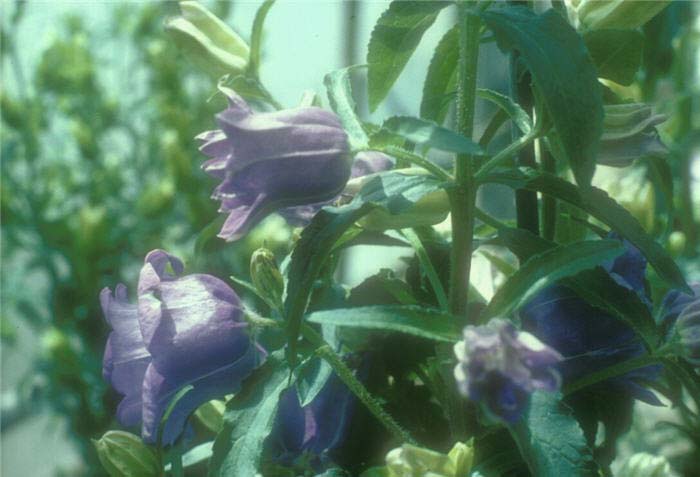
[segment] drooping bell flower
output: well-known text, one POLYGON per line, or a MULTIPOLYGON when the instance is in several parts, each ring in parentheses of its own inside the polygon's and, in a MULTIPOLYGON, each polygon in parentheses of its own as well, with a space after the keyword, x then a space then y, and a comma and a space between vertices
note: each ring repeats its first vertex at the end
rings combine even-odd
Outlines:
POLYGON ((254 113, 245 101, 232 90, 222 87, 221 91, 228 97, 229 107, 216 116, 221 129, 200 134, 197 138, 203 141, 200 151, 212 158, 204 163, 203 170, 222 181, 211 196, 221 202, 220 212, 227 213, 228 217, 218 236, 230 241, 240 239, 249 229, 271 213, 287 207, 313 204, 334 198, 341 192, 350 176, 352 159, 349 154, 348 138, 335 114, 317 107, 302 107, 274 112, 254 113))
POLYGON ((105 287, 100 295, 103 312, 112 329, 106 346, 103 363, 103 376, 124 397, 117 410, 117 417, 122 426, 140 425, 144 442, 156 442, 158 426, 165 410, 178 390, 190 384, 194 387, 178 401, 163 431, 163 444, 173 443, 181 433, 187 417, 200 405, 214 398, 237 391, 241 382, 265 358, 265 352, 249 339, 240 300, 233 290, 215 276, 200 274, 182 275, 184 266, 179 259, 161 250, 154 250, 147 255, 139 279, 137 305, 129 302, 125 285, 119 284, 113 292, 105 287))
POLYGON ((513 423, 519 419, 529 400, 530 394, 538 389, 549 391, 558 390, 560 383, 560 378, 554 366, 563 358, 558 352, 541 342, 529 333, 517 330, 511 322, 501 319, 493 319, 487 325, 466 327, 463 332, 463 340, 455 344, 454 351, 459 361, 454 371, 455 377, 461 393, 480 404, 485 413, 492 419, 513 423))
MULTIPOLYGON (((565 286, 555 285, 544 290, 537 295, 519 311, 523 328, 561 353, 565 358, 558 366, 565 384, 570 383, 588 374, 644 354, 645 348, 632 329, 622 321, 600 309, 590 305, 565 286)), ((604 267, 616 283, 636 293, 642 301, 651 306, 644 285, 646 261, 640 251, 625 241, 626 252, 604 267)), ((653 393, 639 384, 640 381, 656 379, 659 371, 658 366, 648 366, 599 383, 597 387, 644 401, 655 406, 661 404, 653 393)))
POLYGON ((329 460, 329 453, 343 444, 356 403, 356 398, 346 385, 334 374, 328 380, 316 397, 307 406, 301 407, 295 387, 288 388, 281 396, 274 427, 270 439, 277 462, 289 465, 302 458, 314 468, 319 468, 329 460))

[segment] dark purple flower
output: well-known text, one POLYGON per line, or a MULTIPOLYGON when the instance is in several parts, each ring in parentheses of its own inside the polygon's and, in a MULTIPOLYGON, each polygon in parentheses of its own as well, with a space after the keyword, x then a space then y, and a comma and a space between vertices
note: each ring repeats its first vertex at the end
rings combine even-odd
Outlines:
POLYGON ((357 400, 347 386, 334 374, 328 380, 325 385, 312 402, 302 408, 295 388, 291 387, 282 394, 271 439, 277 459, 281 463, 290 464, 304 455, 312 465, 316 467, 328 458, 328 453, 342 444, 357 400))
MULTIPOLYGON (((572 382, 588 374, 641 355, 646 352, 642 343, 631 328, 620 320, 600 309, 590 305, 571 290, 563 286, 556 285, 548 288, 538 294, 519 311, 523 328, 560 352, 565 358, 558 366, 565 383, 572 382)), ((637 248, 625 241, 626 252, 605 266, 611 277, 620 285, 637 293, 641 300, 650 306, 650 302, 644 288, 644 275, 647 262, 637 248)), ((653 393, 639 384, 639 380, 653 380, 658 376, 659 366, 649 366, 603 382, 602 387, 645 401, 650 404, 661 405, 653 393)))
POLYGON ((211 197, 221 201, 220 211, 229 215, 218 236, 230 241, 236 240, 246 234, 249 229, 269 214, 283 208, 317 203, 333 198, 341 192, 351 174, 348 138, 337 117, 332 113, 317 107, 302 107, 274 112, 254 113, 242 98, 229 88, 220 89, 228 97, 229 107, 216 116, 221 129, 203 133, 197 137, 204 143, 199 150, 211 158, 202 165, 205 171, 221 181, 211 197))
POLYGON ((166 408, 177 391, 189 384, 194 388, 178 402, 163 432, 163 443, 172 443, 181 433, 187 417, 201 404, 216 397, 235 392, 244 378, 263 360, 266 353, 249 339, 239 297, 224 282, 210 275, 196 274, 181 276, 184 267, 181 261, 161 250, 154 250, 147 255, 138 282, 138 305, 128 302, 126 287, 119 283, 113 293, 107 287, 101 291, 100 298, 104 314, 113 330, 108 339, 103 362, 103 376, 124 397, 117 410, 117 418, 124 427, 142 424, 142 436, 146 442, 155 442, 158 425, 166 408))
POLYGON ((500 319, 495 319, 482 326, 467 326, 463 332, 464 339, 455 345, 455 353, 459 361, 454 371, 455 377, 461 392, 473 400, 481 403, 483 408, 490 417, 513 423, 519 419, 528 401, 530 394, 537 389, 552 391, 559 389, 560 379, 555 366, 561 359, 559 353, 541 342, 529 333, 517 330, 511 322, 500 319))

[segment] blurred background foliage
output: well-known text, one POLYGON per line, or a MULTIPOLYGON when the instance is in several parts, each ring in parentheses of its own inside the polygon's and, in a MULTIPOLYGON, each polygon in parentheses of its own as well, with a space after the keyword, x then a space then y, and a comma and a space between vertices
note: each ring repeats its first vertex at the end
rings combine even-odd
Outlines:
MULTIPOLYGON (((68 420, 68 432, 80 454, 80 463, 65 475, 101 475, 90 439, 117 425, 112 415, 119 398, 101 379, 101 358, 108 330, 97 299, 101 288, 119 283, 133 284, 145 254, 153 248, 164 248, 187 259, 189 271, 202 271, 223 277, 233 275, 247 279, 249 254, 264 241, 279 257, 288 251, 291 231, 273 216, 233 248, 214 238, 221 220, 209 195, 214 183, 199 170, 202 158, 192 137, 214 126, 213 115, 224 107, 223 97, 213 94, 215 81, 192 67, 163 32, 163 20, 177 9, 176 2, 100 3, 99 8, 108 10, 106 28, 95 29, 87 17, 75 13, 51 19, 57 33, 29 68, 17 31, 37 5, 6 1, 2 2, 2 48, 1 132, 2 316, 3 375, 13 375, 2 387, 2 434, 44 408, 68 420), (35 344, 28 353, 18 353, 20 332, 35 344), (103 53, 106 49, 124 60, 114 64, 103 53)), ((625 98, 648 102, 670 117, 661 132, 670 150, 667 175, 660 177, 646 164, 637 165, 654 186, 655 196, 636 213, 650 215, 655 236, 675 253, 691 280, 700 281, 698 258, 698 190, 693 190, 693 177, 700 176, 699 30, 694 2, 675 2, 645 27, 644 67, 634 84, 616 91, 625 98)), ((511 196, 480 197, 486 208, 497 213, 512 213, 511 196)), ((206 3, 222 18, 230 18, 237 5, 222 1, 206 3)), ((346 48, 337 52, 341 64, 358 55, 350 27, 346 48)))

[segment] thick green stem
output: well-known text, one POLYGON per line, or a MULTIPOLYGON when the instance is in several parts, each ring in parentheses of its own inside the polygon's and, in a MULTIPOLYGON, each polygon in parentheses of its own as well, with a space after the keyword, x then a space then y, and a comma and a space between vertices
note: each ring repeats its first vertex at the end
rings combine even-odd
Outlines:
MULTIPOLYGON (((466 315, 471 261, 476 193, 473 172, 473 157, 461 154, 456 157, 454 171, 455 185, 450 192, 452 237, 449 301, 451 314, 461 316, 466 315)), ((475 95, 480 32, 480 18, 470 11, 467 2, 463 1, 458 4, 459 14, 459 74, 457 104, 457 129, 460 134, 471 139, 473 135, 475 95)))
POLYGON ((386 428, 390 432, 400 441, 416 445, 417 443, 406 430, 402 428, 390 414, 385 411, 380 403, 355 376, 352 370, 345 364, 340 356, 323 339, 314 329, 307 325, 303 325, 302 332, 304 337, 317 347, 316 354, 327 362, 338 376, 353 393, 366 407, 386 428))

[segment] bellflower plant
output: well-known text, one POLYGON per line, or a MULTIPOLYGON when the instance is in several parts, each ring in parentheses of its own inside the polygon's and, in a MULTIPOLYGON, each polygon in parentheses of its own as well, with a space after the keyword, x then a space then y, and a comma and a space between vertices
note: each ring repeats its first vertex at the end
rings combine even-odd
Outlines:
POLYGON ((141 424, 143 440, 153 443, 156 439, 158 426, 166 408, 177 391, 188 384, 194 388, 178 401, 163 431, 163 443, 172 443, 182 432, 186 419, 198 406, 215 397, 234 392, 265 356, 265 352, 249 339, 240 300, 234 291, 218 278, 205 274, 182 275, 184 267, 180 260, 162 250, 154 250, 147 255, 139 279, 137 305, 128 302, 126 287, 120 284, 112 291, 105 287, 100 296, 103 312, 112 329, 104 353, 103 376, 124 397, 117 411, 118 421, 126 427, 141 424))
POLYGON ((228 97, 229 107, 216 117, 221 129, 201 133, 197 138, 204 142, 200 150, 211 158, 202 165, 206 172, 221 181, 211 197, 221 202, 220 212, 229 214, 218 236, 229 241, 237 240, 267 215, 282 208, 318 203, 333 198, 341 192, 351 174, 352 160, 349 153, 348 138, 335 114, 317 107, 305 107, 266 113, 254 113, 244 99, 230 89, 222 87, 221 91, 228 97))
POLYGON ((557 351, 544 344, 531 334, 523 331, 518 331, 512 323, 502 319, 493 319, 486 325, 476 327, 468 325, 463 332, 463 340, 456 344, 454 350, 459 361, 454 372, 460 391, 471 399, 481 403, 484 410, 490 417, 512 423, 516 422, 521 416, 531 393, 537 389, 556 391, 559 387, 561 379, 554 366, 563 358, 557 351))

